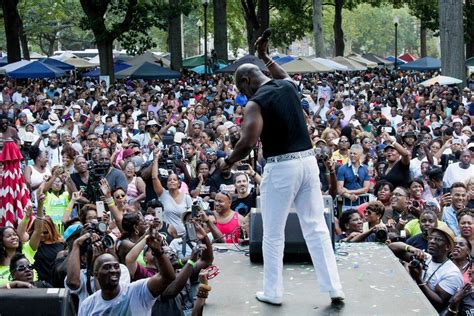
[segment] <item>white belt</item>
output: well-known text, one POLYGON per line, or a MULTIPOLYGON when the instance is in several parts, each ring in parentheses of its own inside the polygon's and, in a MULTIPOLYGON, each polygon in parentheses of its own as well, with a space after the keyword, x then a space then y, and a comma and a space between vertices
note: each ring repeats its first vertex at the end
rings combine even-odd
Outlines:
POLYGON ((314 156, 315 154, 313 149, 308 149, 308 150, 297 152, 289 153, 271 157, 266 158, 267 163, 275 163, 280 162, 297 159, 304 158, 311 156, 314 156))

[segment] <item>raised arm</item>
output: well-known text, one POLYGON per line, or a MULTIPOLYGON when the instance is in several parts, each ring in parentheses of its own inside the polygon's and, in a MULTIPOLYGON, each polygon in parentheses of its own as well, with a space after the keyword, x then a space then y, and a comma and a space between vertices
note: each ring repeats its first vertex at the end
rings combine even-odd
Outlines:
POLYGON ((152 165, 152 173, 151 177, 152 177, 153 188, 158 197, 159 197, 163 194, 164 190, 164 189, 159 178, 158 166, 158 162, 161 155, 161 150, 155 149, 154 154, 154 159, 152 165))
POLYGON ((145 235, 141 240, 132 247, 128 253, 125 258, 125 263, 128 269, 131 276, 132 277, 133 277, 137 269, 138 263, 137 264, 137 259, 144 248, 146 244, 149 235, 145 235))
POLYGON ((157 227, 151 227, 149 236, 147 239, 147 244, 150 248, 155 259, 155 261, 158 266, 160 273, 150 278, 147 283, 148 288, 153 296, 156 297, 159 295, 163 295, 164 292, 170 284, 172 282, 176 279, 175 271, 167 255, 164 255, 164 251, 163 251, 161 246, 162 238, 158 231, 157 227))
POLYGON ((281 68, 279 64, 273 61, 267 53, 268 49, 268 40, 263 39, 260 36, 255 43, 255 47, 258 53, 259 58, 265 63, 271 75, 275 79, 284 79, 291 80, 291 79, 287 72, 282 68, 281 68))

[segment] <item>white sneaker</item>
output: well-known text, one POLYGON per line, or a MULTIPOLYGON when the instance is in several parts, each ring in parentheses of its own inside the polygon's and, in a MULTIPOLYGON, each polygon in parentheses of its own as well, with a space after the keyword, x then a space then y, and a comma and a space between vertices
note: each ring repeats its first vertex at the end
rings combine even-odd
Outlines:
POLYGON ((259 291, 261 292, 256 292, 256 298, 261 302, 267 303, 272 305, 276 305, 278 306, 282 304, 282 299, 280 298, 271 298, 265 295, 263 291, 259 291))
POLYGON ((345 295, 343 291, 341 290, 333 290, 335 291, 330 291, 329 293, 332 303, 336 304, 341 303, 343 303, 344 298, 345 300, 345 295))

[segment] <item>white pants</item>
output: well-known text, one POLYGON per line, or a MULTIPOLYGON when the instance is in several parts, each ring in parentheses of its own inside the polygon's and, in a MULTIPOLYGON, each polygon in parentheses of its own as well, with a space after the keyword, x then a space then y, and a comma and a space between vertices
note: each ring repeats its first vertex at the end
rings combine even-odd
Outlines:
POLYGON ((321 291, 327 292, 341 289, 338 271, 329 233, 324 217, 324 208, 322 195, 320 187, 319 172, 317 162, 314 156, 275 163, 268 163, 265 167, 263 179, 261 186, 261 204, 263 224, 264 289, 264 295, 280 299, 283 295, 283 281, 282 272, 283 268, 284 232, 289 211, 293 204, 296 209, 304 237, 314 265, 321 291))

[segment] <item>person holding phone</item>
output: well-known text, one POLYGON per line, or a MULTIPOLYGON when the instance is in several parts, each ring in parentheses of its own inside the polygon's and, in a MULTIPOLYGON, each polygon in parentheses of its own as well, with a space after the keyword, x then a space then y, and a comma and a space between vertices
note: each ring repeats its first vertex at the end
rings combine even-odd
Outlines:
POLYGON ((384 148, 384 152, 386 157, 387 164, 380 178, 385 180, 391 183, 396 187, 401 186, 407 188, 409 185, 410 173, 409 169, 410 165, 410 152, 406 149, 389 135, 389 134, 385 132, 381 135, 386 144, 384 148))
POLYGON ((250 99, 245 107, 244 119, 241 125, 241 136, 232 153, 220 166, 221 170, 229 171, 233 165, 247 156, 260 138, 263 146, 263 157, 267 159, 261 189, 263 229, 264 290, 256 293, 256 298, 265 303, 281 305, 283 298, 283 266, 284 230, 290 207, 294 204, 299 217, 308 248, 315 266, 321 291, 329 293, 331 300, 335 303, 341 303, 345 296, 340 281, 329 232, 324 220, 322 192, 320 187, 319 170, 303 113, 297 87, 288 74, 267 55, 268 39, 260 37, 256 43, 258 54, 267 67, 273 79, 266 76, 257 66, 250 64, 242 64, 235 73, 236 87, 250 99))

